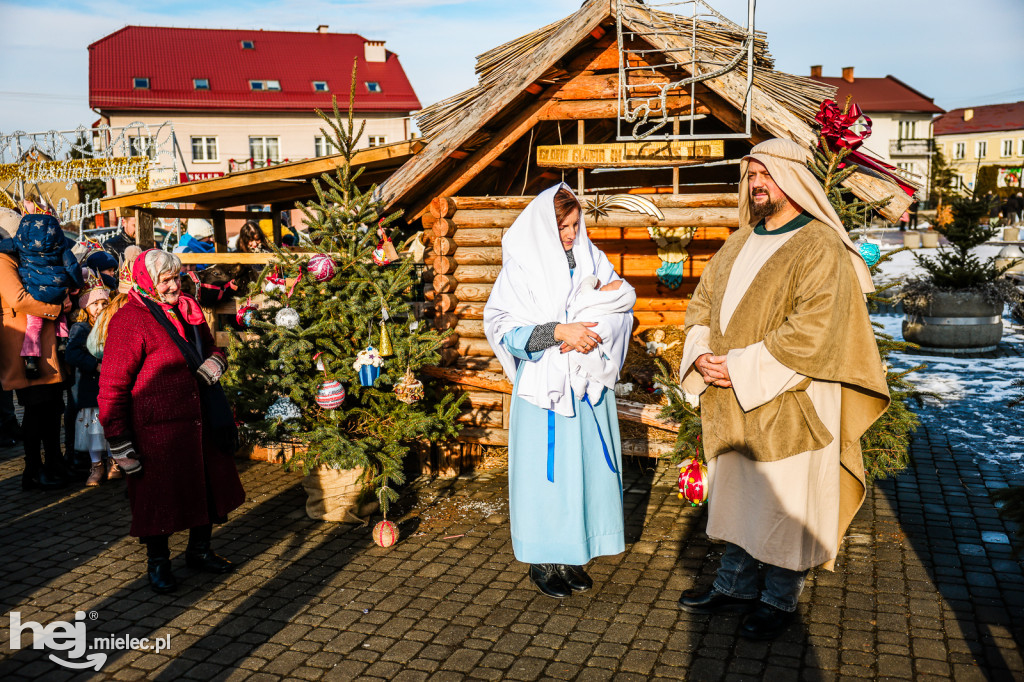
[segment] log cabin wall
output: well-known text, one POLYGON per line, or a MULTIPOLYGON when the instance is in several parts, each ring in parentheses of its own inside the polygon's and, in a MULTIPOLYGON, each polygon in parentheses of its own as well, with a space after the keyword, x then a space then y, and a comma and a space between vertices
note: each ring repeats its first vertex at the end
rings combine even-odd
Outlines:
MULTIPOLYGON (((659 194, 645 195, 666 215, 664 220, 615 208, 597 219, 586 217, 588 235, 609 258, 618 273, 636 288, 638 298, 634 310, 638 332, 650 327, 682 324, 687 303, 707 262, 738 226, 737 194, 733 193, 707 194, 659 194), (696 232, 686 248, 688 253, 682 285, 673 290, 658 280, 655 272, 662 263, 647 229, 649 225, 694 227, 696 232)), ((436 197, 423 217, 424 235, 430 240, 425 277, 433 304, 436 327, 455 330, 442 354, 443 366, 501 374, 502 370, 483 333, 483 308, 501 268, 501 238, 534 196, 473 197, 436 197)), ((465 425, 460 441, 474 444, 507 445, 509 396, 500 392, 476 389, 467 391, 466 409, 460 419, 465 425)))

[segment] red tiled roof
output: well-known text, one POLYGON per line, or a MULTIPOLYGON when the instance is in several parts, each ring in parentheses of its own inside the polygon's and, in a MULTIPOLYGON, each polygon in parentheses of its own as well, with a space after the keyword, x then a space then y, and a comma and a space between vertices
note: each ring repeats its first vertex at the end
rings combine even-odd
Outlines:
POLYGON ((347 106, 353 58, 358 58, 355 108, 361 111, 413 111, 422 107, 395 53, 387 52, 385 62, 367 62, 364 57, 364 38, 356 34, 246 30, 192 29, 128 26, 91 44, 89 71, 90 107, 109 110, 140 110, 311 111, 315 108, 330 109, 332 95, 337 95, 341 108, 347 106), (249 80, 279 80, 281 91, 251 91, 249 80), (209 78, 210 90, 194 90, 194 78, 209 78), (149 77, 150 89, 134 89, 133 78, 149 77), (327 81, 330 92, 313 92, 313 81, 327 81), (379 82, 380 93, 369 93, 365 82, 379 82), (253 40, 254 49, 242 49, 242 40, 253 40))
POLYGON ((1019 102, 954 109, 935 119, 933 123, 933 135, 961 134, 983 132, 994 132, 1024 129, 1024 101, 1019 102), (964 114, 967 109, 973 109, 973 117, 968 121, 964 121, 964 114))
POLYGON ((852 84, 840 77, 814 77, 819 81, 838 88, 836 100, 841 107, 848 96, 852 96, 852 102, 859 105, 865 113, 880 112, 897 112, 944 113, 944 110, 934 104, 933 100, 893 76, 889 75, 884 78, 868 78, 854 77, 852 84))

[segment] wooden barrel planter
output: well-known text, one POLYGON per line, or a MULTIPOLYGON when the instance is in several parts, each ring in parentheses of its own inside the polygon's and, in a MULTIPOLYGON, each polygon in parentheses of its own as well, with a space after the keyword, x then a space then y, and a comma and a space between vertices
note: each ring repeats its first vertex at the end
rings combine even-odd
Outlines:
POLYGON ((933 294, 924 310, 907 314, 902 327, 904 339, 929 350, 954 354, 987 352, 995 350, 1002 336, 1003 327, 1001 318, 1003 302, 993 303, 986 301, 982 294, 971 291, 941 292, 933 294))

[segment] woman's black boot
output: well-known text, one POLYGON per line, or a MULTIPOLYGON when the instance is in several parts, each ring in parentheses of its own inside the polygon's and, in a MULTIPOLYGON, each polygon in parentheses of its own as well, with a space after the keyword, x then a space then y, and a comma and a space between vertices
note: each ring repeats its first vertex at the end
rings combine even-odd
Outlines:
POLYGON ((171 562, 169 557, 152 557, 147 559, 148 577, 150 585, 154 592, 161 594, 171 593, 177 589, 177 582, 172 572, 171 562))
POLYGON ((582 566, 570 565, 560 565, 555 565, 557 573, 568 586, 574 591, 581 592, 586 591, 592 588, 593 582, 582 566))
POLYGON ((542 593, 553 598, 563 598, 572 595, 572 590, 560 576, 555 564, 531 564, 529 571, 530 578, 542 593))
POLYGON ((147 546, 147 573, 151 588, 157 593, 162 594, 173 592, 177 587, 177 582, 172 572, 168 544, 169 536, 164 535, 160 536, 151 536, 140 539, 147 546))
POLYGON ((210 542, 212 527, 208 526, 191 528, 189 540, 185 554, 187 567, 206 572, 222 574, 231 573, 234 569, 234 563, 216 554, 210 547, 210 542))

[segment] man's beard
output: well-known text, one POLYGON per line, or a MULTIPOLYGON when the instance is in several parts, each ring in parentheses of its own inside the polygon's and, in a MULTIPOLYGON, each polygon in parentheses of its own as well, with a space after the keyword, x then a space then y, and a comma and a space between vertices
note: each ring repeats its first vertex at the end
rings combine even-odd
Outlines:
POLYGON ((785 207, 787 201, 785 197, 781 197, 777 200, 773 201, 770 199, 770 195, 765 194, 770 200, 760 204, 755 202, 754 194, 750 195, 750 211, 752 219, 758 221, 774 215, 780 211, 785 207))

